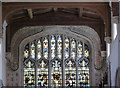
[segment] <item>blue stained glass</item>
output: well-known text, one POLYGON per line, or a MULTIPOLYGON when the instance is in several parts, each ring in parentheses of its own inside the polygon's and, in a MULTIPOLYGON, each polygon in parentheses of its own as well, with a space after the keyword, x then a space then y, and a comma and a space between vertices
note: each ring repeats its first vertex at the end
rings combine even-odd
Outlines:
POLYGON ((84 47, 84 54, 85 58, 87 58, 88 60, 89 54, 89 48, 87 44, 85 44, 84 47))
POLYGON ((43 43, 43 55, 47 60, 48 58, 48 40, 45 36, 43 43))
POLYGON ((25 46, 24 53, 24 60, 28 59, 29 55, 29 43, 25 46))

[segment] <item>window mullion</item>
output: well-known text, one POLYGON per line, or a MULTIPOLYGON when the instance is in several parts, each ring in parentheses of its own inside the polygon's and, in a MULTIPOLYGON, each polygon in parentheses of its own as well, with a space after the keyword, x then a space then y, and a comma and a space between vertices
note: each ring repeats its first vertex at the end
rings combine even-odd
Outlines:
POLYGON ((51 86, 51 36, 48 36, 48 66, 49 64, 48 69, 48 86, 52 87, 51 86))
POLYGON ((83 41, 83 60, 85 57, 85 51, 84 47, 85 45, 83 41))
POLYGON ((37 86, 37 67, 38 69, 37 60, 37 41, 35 41, 35 86, 37 86))
POLYGON ((72 38, 68 38, 70 39, 69 42, 69 58, 71 58, 72 57, 71 52, 72 54, 71 48, 71 44, 72 38))
POLYGON ((64 62, 65 56, 65 40, 64 42, 65 38, 66 37, 62 36, 62 42, 63 40, 62 45, 62 85, 64 88, 65 84, 65 66, 64 62))
POLYGON ((77 53, 78 53, 77 49, 78 45, 78 41, 76 41, 76 86, 78 86, 78 79, 79 81, 78 74, 78 57, 77 59, 78 55, 77 53))

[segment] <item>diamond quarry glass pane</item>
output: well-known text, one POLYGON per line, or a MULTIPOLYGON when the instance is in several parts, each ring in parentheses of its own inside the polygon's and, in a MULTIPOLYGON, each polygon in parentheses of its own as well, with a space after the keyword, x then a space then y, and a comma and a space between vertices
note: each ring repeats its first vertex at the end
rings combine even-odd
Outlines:
POLYGON ((83 52, 83 47, 82 42, 78 42, 77 51, 77 55, 78 59, 82 58, 83 52))
POLYGON ((47 63, 43 60, 39 63, 37 71, 37 84, 38 88, 44 87, 42 88, 48 87, 48 67, 47 63))
POLYGON ((69 57, 69 39, 67 39, 69 38, 65 39, 65 59, 69 57))
POLYGON ((37 42, 37 59, 40 59, 42 55, 42 50, 41 41, 39 39, 37 42))
POLYGON ((74 60, 75 59, 76 53, 76 43, 74 39, 73 39, 71 43, 71 56, 74 60))
POLYGON ((52 35, 51 38, 51 58, 53 59, 55 56, 55 36, 52 35))
POLYGON ((61 63, 57 60, 55 61, 53 61, 52 66, 51 79, 51 86, 54 87, 62 86, 62 72, 61 63))
POLYGON ((58 52, 57 50, 58 56, 61 60, 62 56, 62 36, 59 35, 57 38, 57 48, 58 52))
POLYGON ((24 60, 28 59, 29 55, 29 43, 25 46, 24 51, 24 60))
POLYGON ((69 88, 71 87, 72 88, 76 86, 76 68, 75 63, 71 60, 70 60, 66 63, 65 72, 65 76, 66 74, 65 79, 65 85, 69 88))
POLYGON ((79 63, 80 65, 78 68, 78 82, 80 87, 88 87, 90 83, 89 82, 89 71, 88 62, 84 60, 79 63))
POLYGON ((48 40, 45 36, 45 38, 43 42, 43 55, 47 60, 48 58, 48 40))
POLYGON ((29 61, 25 63, 24 74, 24 85, 25 87, 29 87, 34 88, 35 84, 35 68, 32 66, 35 64, 30 61, 29 61))
POLYGON ((31 58, 35 60, 35 42, 32 42, 31 45, 31 58))
POLYGON ((84 55, 88 60, 89 54, 89 48, 87 44, 84 44, 84 55))

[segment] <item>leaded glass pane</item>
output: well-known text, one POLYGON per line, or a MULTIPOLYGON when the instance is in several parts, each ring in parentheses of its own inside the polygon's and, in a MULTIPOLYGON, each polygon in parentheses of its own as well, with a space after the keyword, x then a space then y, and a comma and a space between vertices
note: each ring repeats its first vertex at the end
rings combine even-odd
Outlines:
POLYGON ((53 34, 51 37, 51 58, 53 59, 55 56, 55 50, 56 52, 55 47, 55 36, 53 34))
POLYGON ((78 68, 78 82, 80 87, 88 87, 89 85, 89 71, 88 62, 84 60, 82 60, 82 62, 81 60, 79 64, 80 66, 78 68))
POLYGON ((35 42, 32 42, 31 45, 31 58, 34 59, 35 59, 35 42))
POLYGON ((24 49, 24 60, 28 59, 29 55, 29 44, 27 44, 24 49))
POLYGON ((32 66, 35 64, 30 61, 29 61, 25 63, 24 74, 24 85, 25 87, 29 87, 34 88, 35 84, 35 68, 32 66))
POLYGON ((75 59, 76 53, 76 43, 74 39, 71 41, 71 56, 74 60, 75 59))
POLYGON ((58 56, 61 60, 62 56, 62 36, 59 35, 57 38, 57 50, 58 56))
POLYGON ((40 59, 42 55, 42 50, 41 41, 39 39, 37 42, 37 59, 40 59))
POLYGON ((65 72, 65 76, 66 74, 65 79, 65 85, 69 88, 71 87, 72 88, 76 86, 76 68, 75 63, 71 60, 70 60, 66 63, 65 72))
POLYGON ((52 82, 51 86, 54 87, 62 86, 62 72, 61 63, 57 60, 52 62, 52 66, 51 79, 51 84, 52 82))
POLYGON ((44 87, 42 88, 48 87, 48 67, 47 63, 43 60, 38 64, 37 75, 37 84, 38 88, 44 87))
POLYGON ((69 39, 67 37, 65 40, 65 59, 69 57, 69 39))
POLYGON ((45 36, 43 43, 43 55, 47 60, 48 58, 48 40, 45 36))
POLYGON ((88 60, 89 54, 89 48, 87 44, 84 44, 84 54, 85 58, 87 58, 88 60))
POLYGON ((82 42, 78 42, 77 51, 77 55, 78 59, 82 58, 83 53, 83 49, 82 42))

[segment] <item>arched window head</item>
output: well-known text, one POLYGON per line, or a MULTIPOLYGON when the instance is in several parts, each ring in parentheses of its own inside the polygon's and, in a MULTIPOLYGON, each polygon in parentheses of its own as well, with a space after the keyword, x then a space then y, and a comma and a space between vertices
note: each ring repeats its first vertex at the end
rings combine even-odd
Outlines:
POLYGON ((83 39, 77 38, 77 39, 71 36, 71 37, 66 35, 60 34, 51 34, 53 35, 49 35, 41 37, 40 38, 26 44, 24 48, 24 56, 23 60, 24 66, 24 86, 27 87, 32 87, 37 86, 41 88, 41 87, 45 87, 43 88, 50 86, 54 87, 67 86, 68 88, 73 87, 79 86, 81 87, 85 87, 90 85, 89 76, 89 49, 88 44, 83 41, 83 39))

